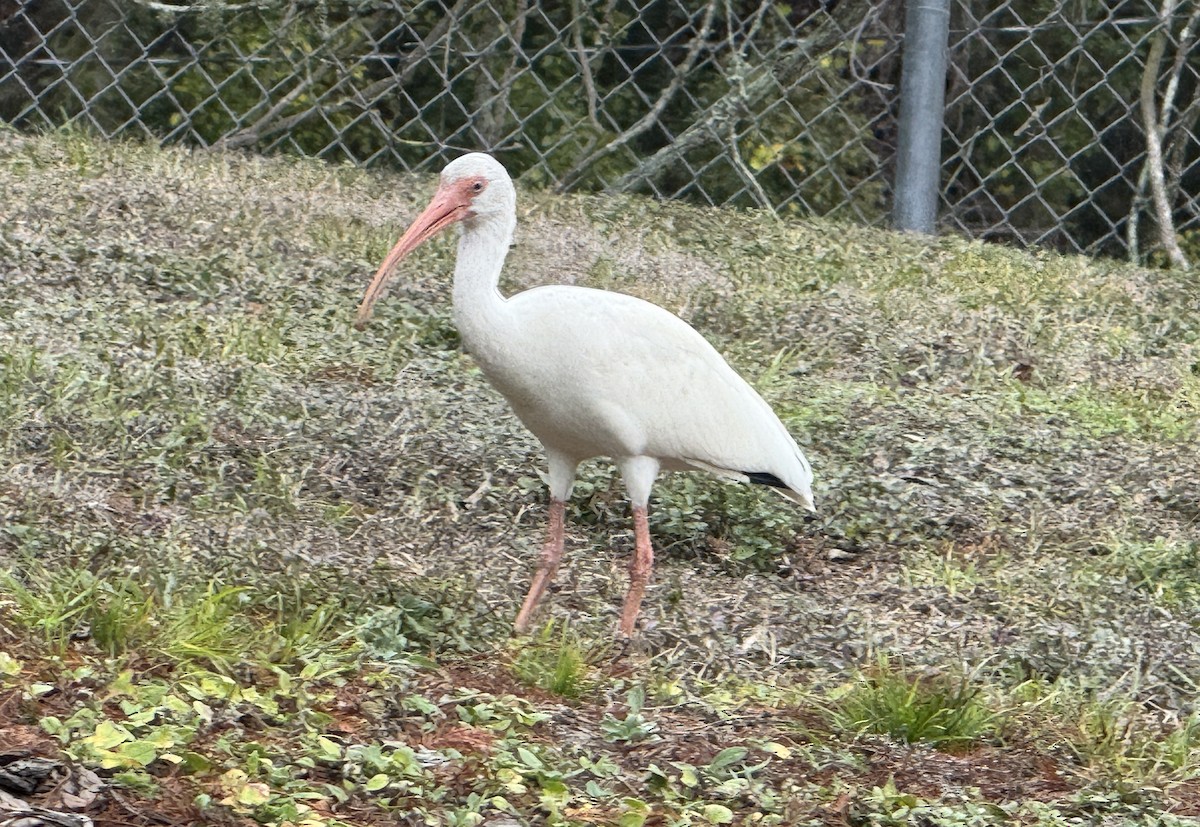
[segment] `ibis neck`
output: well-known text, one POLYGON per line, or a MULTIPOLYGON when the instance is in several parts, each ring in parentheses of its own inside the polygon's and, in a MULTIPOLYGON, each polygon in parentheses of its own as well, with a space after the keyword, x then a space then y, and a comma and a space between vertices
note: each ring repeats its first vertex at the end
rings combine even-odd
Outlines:
POLYGON ((500 219, 484 220, 478 219, 470 224, 465 224, 459 242, 454 278, 453 301, 454 318, 464 344, 469 351, 478 356, 481 349, 502 339, 506 300, 498 289, 499 278, 511 239, 515 221, 500 219))

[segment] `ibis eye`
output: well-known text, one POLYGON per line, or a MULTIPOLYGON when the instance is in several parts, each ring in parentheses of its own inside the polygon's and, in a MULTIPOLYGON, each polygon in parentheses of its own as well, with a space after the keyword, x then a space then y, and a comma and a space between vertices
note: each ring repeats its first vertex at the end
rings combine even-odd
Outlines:
POLYGON ((482 192, 484 188, 484 185, 482 181, 477 181, 472 184, 472 188, 473 192, 478 193, 482 192))

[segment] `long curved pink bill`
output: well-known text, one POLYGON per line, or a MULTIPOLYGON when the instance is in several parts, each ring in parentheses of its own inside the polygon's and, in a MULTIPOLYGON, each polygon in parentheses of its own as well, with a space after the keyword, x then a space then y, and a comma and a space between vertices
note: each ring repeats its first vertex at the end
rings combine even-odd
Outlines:
POLYGON ((440 188, 430 203, 405 232, 389 253, 377 271, 361 302, 356 315, 355 328, 359 330, 364 329, 371 316, 374 304, 378 300, 400 261, 417 247, 465 216, 467 206, 454 191, 440 188))

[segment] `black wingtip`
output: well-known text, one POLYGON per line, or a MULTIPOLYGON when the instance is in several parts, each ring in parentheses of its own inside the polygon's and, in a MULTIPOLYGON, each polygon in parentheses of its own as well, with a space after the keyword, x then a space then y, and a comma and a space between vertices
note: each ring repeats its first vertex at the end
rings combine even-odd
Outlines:
POLYGON ((788 489, 790 487, 776 476, 770 473, 762 472, 741 472, 753 483, 778 488, 788 489))

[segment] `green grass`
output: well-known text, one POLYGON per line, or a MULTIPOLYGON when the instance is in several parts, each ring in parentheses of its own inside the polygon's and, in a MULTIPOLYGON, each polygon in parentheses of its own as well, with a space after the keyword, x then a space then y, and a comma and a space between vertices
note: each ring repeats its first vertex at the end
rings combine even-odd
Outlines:
POLYGON ((1160 536, 1147 543, 1120 541, 1114 543, 1107 558, 1098 564, 1098 568, 1122 576, 1143 596, 1166 608, 1192 612, 1200 610, 1200 546, 1193 542, 1172 541, 1160 536))
POLYGON ((1069 679, 1053 681, 1035 679, 1019 684, 1009 692, 1010 705, 1006 723, 1009 736, 1018 742, 1052 744, 1055 749, 1069 754, 1081 774, 1094 780, 1121 779, 1127 791, 1143 787, 1154 788, 1188 783, 1200 776, 1199 752, 1200 732, 1195 714, 1186 716, 1175 725, 1164 725, 1162 720, 1145 716, 1138 704, 1116 689, 1088 686, 1069 679))
POLYGON ((919 675, 881 655, 870 669, 863 671, 843 694, 837 698, 830 712, 831 724, 852 733, 871 733, 885 735, 905 743, 926 743, 941 749, 964 750, 997 731, 997 714, 987 707, 978 687, 965 677, 929 676, 919 675))
POLYGON ((542 452, 460 349, 450 310, 451 238, 428 246, 407 263, 367 331, 352 329, 353 312, 378 261, 430 192, 432 180, 296 161, 98 141, 80 131, 31 137, 2 130, 0 142, 0 571, 0 726, 29 726, 55 750, 118 780, 130 801, 153 795, 180 822, 372 824, 410 812, 433 822, 475 826, 502 818, 562 825, 764 823, 1159 823, 1197 799, 1195 559, 1200 527, 1195 456, 1199 319, 1191 276, 970 242, 620 198, 521 191, 521 222, 503 282, 509 291, 558 280, 630 291, 680 313, 704 333, 776 408, 814 463, 819 511, 813 521, 770 492, 694 475, 663 475, 650 508, 657 562, 638 640, 626 651, 609 648, 632 542, 624 493, 609 463, 585 464, 569 512, 568 548, 537 637, 513 643, 510 626, 542 539, 545 499, 542 452))
POLYGON ((1025 412, 1063 419, 1071 427, 1095 437, 1125 435, 1153 439, 1160 437, 1171 441, 1195 438, 1200 424, 1197 405, 1199 384, 1188 378, 1177 390, 1170 392, 1116 388, 1106 390, 1084 387, 1052 390, 1014 386, 1015 401, 1025 412))
POLYGON ((51 567, 27 559, 19 567, 0 573, 0 590, 8 606, 11 625, 58 657, 66 655, 81 640, 109 658, 126 659, 147 656, 181 664, 195 663, 225 673, 244 658, 286 662, 330 642, 333 619, 346 610, 332 603, 293 609, 290 595, 262 591, 250 586, 220 585, 214 582, 180 582, 174 573, 162 579, 145 570, 130 571, 51 567))
POLYGON ((1001 567, 996 561, 978 562, 963 555, 951 543, 938 548, 916 552, 905 564, 905 580, 915 587, 930 586, 941 589, 950 598, 972 593, 977 589, 987 584, 994 578, 1001 567))
POLYGON ((524 642, 514 655, 511 670, 518 679, 531 686, 535 686, 565 698, 580 698, 595 682, 589 675, 590 671, 589 662, 604 654, 602 648, 587 646, 577 633, 571 631, 565 622, 558 631, 554 623, 547 623, 531 640, 524 642))

